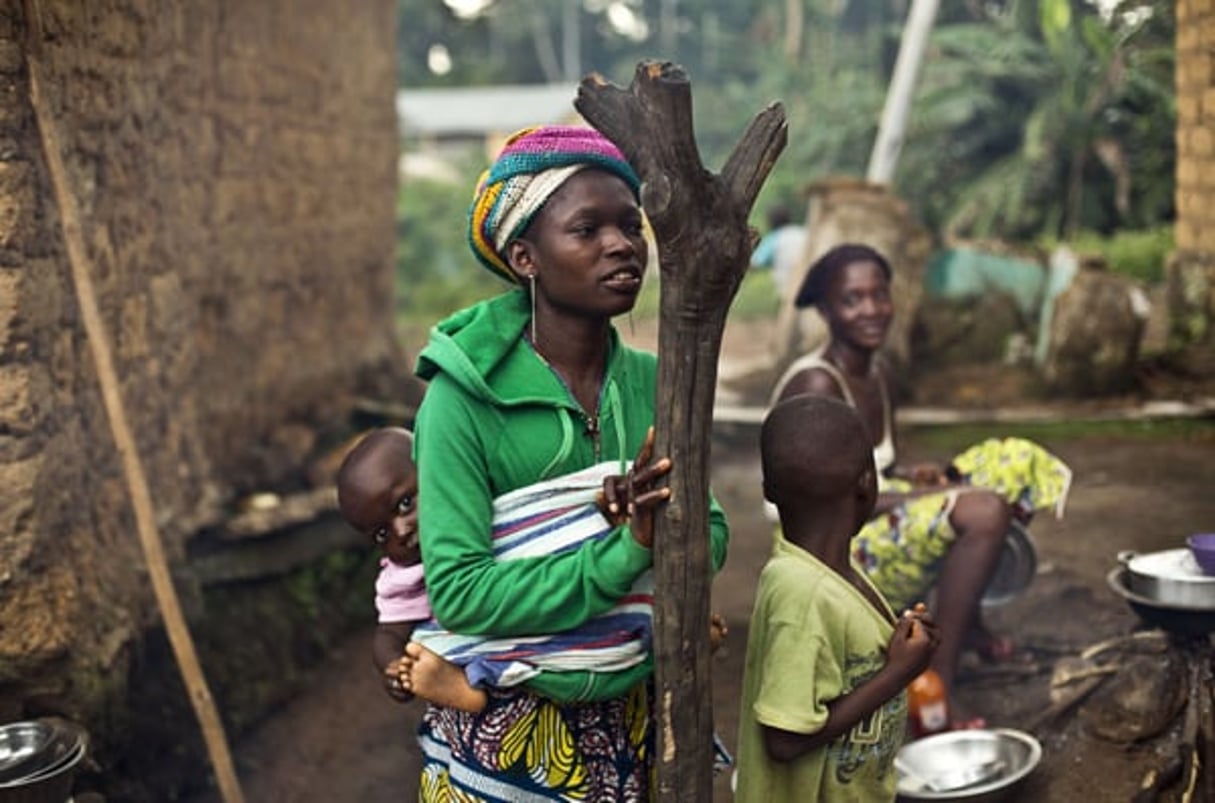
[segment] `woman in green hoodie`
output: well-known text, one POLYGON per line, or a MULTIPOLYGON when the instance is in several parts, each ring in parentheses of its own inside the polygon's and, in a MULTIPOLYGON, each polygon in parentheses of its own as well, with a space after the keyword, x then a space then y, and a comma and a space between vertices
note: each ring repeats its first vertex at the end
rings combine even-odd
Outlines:
MULTIPOLYGON (((640 291, 648 256, 636 174, 615 146, 593 129, 554 126, 526 130, 512 137, 477 187, 470 213, 470 242, 479 262, 517 287, 456 313, 436 326, 418 361, 417 374, 430 383, 416 422, 415 447, 420 479, 422 552, 434 617, 450 631, 498 637, 556 632, 577 628, 618 604, 651 566, 652 507, 668 493, 652 484, 671 467, 666 457, 628 468, 628 461, 641 450, 654 419, 656 358, 623 345, 610 319, 631 310, 640 291), (555 554, 495 562, 491 549, 491 522, 495 497, 607 461, 618 463, 621 475, 608 482, 619 524, 606 535, 555 554)), ((653 657, 617 672, 543 672, 519 688, 489 688, 489 704, 477 714, 431 705, 419 731, 424 756, 421 800, 649 800, 654 725, 649 715, 653 657)), ((725 559, 728 531, 723 512, 712 502, 710 537, 715 568, 725 559)))

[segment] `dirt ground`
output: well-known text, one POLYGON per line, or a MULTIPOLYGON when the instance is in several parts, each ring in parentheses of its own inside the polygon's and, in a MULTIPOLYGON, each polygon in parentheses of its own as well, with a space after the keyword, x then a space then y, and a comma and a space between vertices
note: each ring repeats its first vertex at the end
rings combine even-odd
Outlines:
MULTIPOLYGON (((1215 420, 1200 423, 1068 429, 1045 427, 1037 438, 1072 465, 1076 477, 1064 519, 1058 521, 1040 513, 1031 529, 1038 553, 1038 572, 1028 591, 1008 604, 987 610, 988 624, 1015 637, 1025 660, 1005 668, 969 664, 960 681, 962 701, 995 726, 1026 728, 1049 703, 1051 670, 1057 660, 1107 638, 1126 635, 1147 627, 1106 583, 1119 550, 1150 551, 1181 546, 1187 534, 1215 529, 1215 420)), ((352 634, 318 671, 308 691, 232 745, 246 796, 249 801, 361 801, 371 803, 415 800, 417 753, 411 734, 421 706, 392 704, 382 692, 369 661, 370 629, 352 634)), ((726 647, 715 656, 714 711, 718 732, 729 747, 734 747, 743 658, 756 579, 768 552, 770 527, 762 518, 754 430, 738 427, 715 436, 712 475, 714 490, 731 520, 732 537, 729 561, 714 583, 712 609, 724 614, 731 625, 726 647)), ((1045 756, 1014 799, 1041 802, 1130 800, 1145 772, 1175 751, 1181 717, 1158 736, 1135 744, 1115 744, 1090 733, 1082 704, 1035 728, 1045 756)), ((949 438, 970 437, 970 432, 943 435, 918 428, 902 430, 904 450, 911 457, 943 457, 953 448, 949 438)), ((743 357, 761 341, 753 333, 733 332, 734 353, 743 357)), ((731 801, 727 778, 715 781, 714 803, 731 801)), ((219 798, 200 794, 192 803, 211 803, 219 798)), ((1162 800, 1179 800, 1178 784, 1162 800)), ((989 434, 1000 434, 1008 428, 992 426, 989 434)))

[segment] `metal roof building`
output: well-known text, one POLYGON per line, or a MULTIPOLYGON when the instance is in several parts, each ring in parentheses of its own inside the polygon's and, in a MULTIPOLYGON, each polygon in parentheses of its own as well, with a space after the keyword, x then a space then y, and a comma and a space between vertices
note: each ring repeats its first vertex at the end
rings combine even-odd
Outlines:
POLYGON ((402 133, 405 137, 437 140, 481 138, 514 131, 530 125, 569 122, 579 119, 572 105, 578 89, 575 83, 516 85, 430 89, 400 89, 396 97, 396 110, 402 133))

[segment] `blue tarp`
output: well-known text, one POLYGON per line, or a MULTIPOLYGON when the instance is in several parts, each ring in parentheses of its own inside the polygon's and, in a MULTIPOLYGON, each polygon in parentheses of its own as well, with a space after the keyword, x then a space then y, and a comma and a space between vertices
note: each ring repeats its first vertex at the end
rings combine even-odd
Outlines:
POLYGON ((925 291, 930 295, 954 299, 974 298, 995 291, 1008 293, 1028 320, 1036 320, 1041 309, 1047 281, 1047 272, 1044 266, 1036 261, 986 253, 967 248, 942 250, 931 259, 925 277, 925 291))

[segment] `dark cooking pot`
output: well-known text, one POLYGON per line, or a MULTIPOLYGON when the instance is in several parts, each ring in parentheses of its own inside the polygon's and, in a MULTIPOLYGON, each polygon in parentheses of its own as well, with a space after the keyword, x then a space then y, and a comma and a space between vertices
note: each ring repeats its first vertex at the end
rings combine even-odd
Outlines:
POLYGON ((1215 610, 1215 576, 1208 576, 1200 568, 1187 547, 1142 554, 1126 551, 1118 553, 1118 560, 1126 570, 1125 579, 1128 589, 1137 596, 1162 605, 1179 606, 1191 609, 1215 610))
POLYGON ((1107 577, 1108 585, 1125 600, 1136 614, 1147 623, 1174 633, 1192 636, 1206 636, 1215 631, 1215 609, 1164 604, 1137 594, 1130 590, 1128 582, 1128 570, 1121 566, 1112 570, 1107 577))

